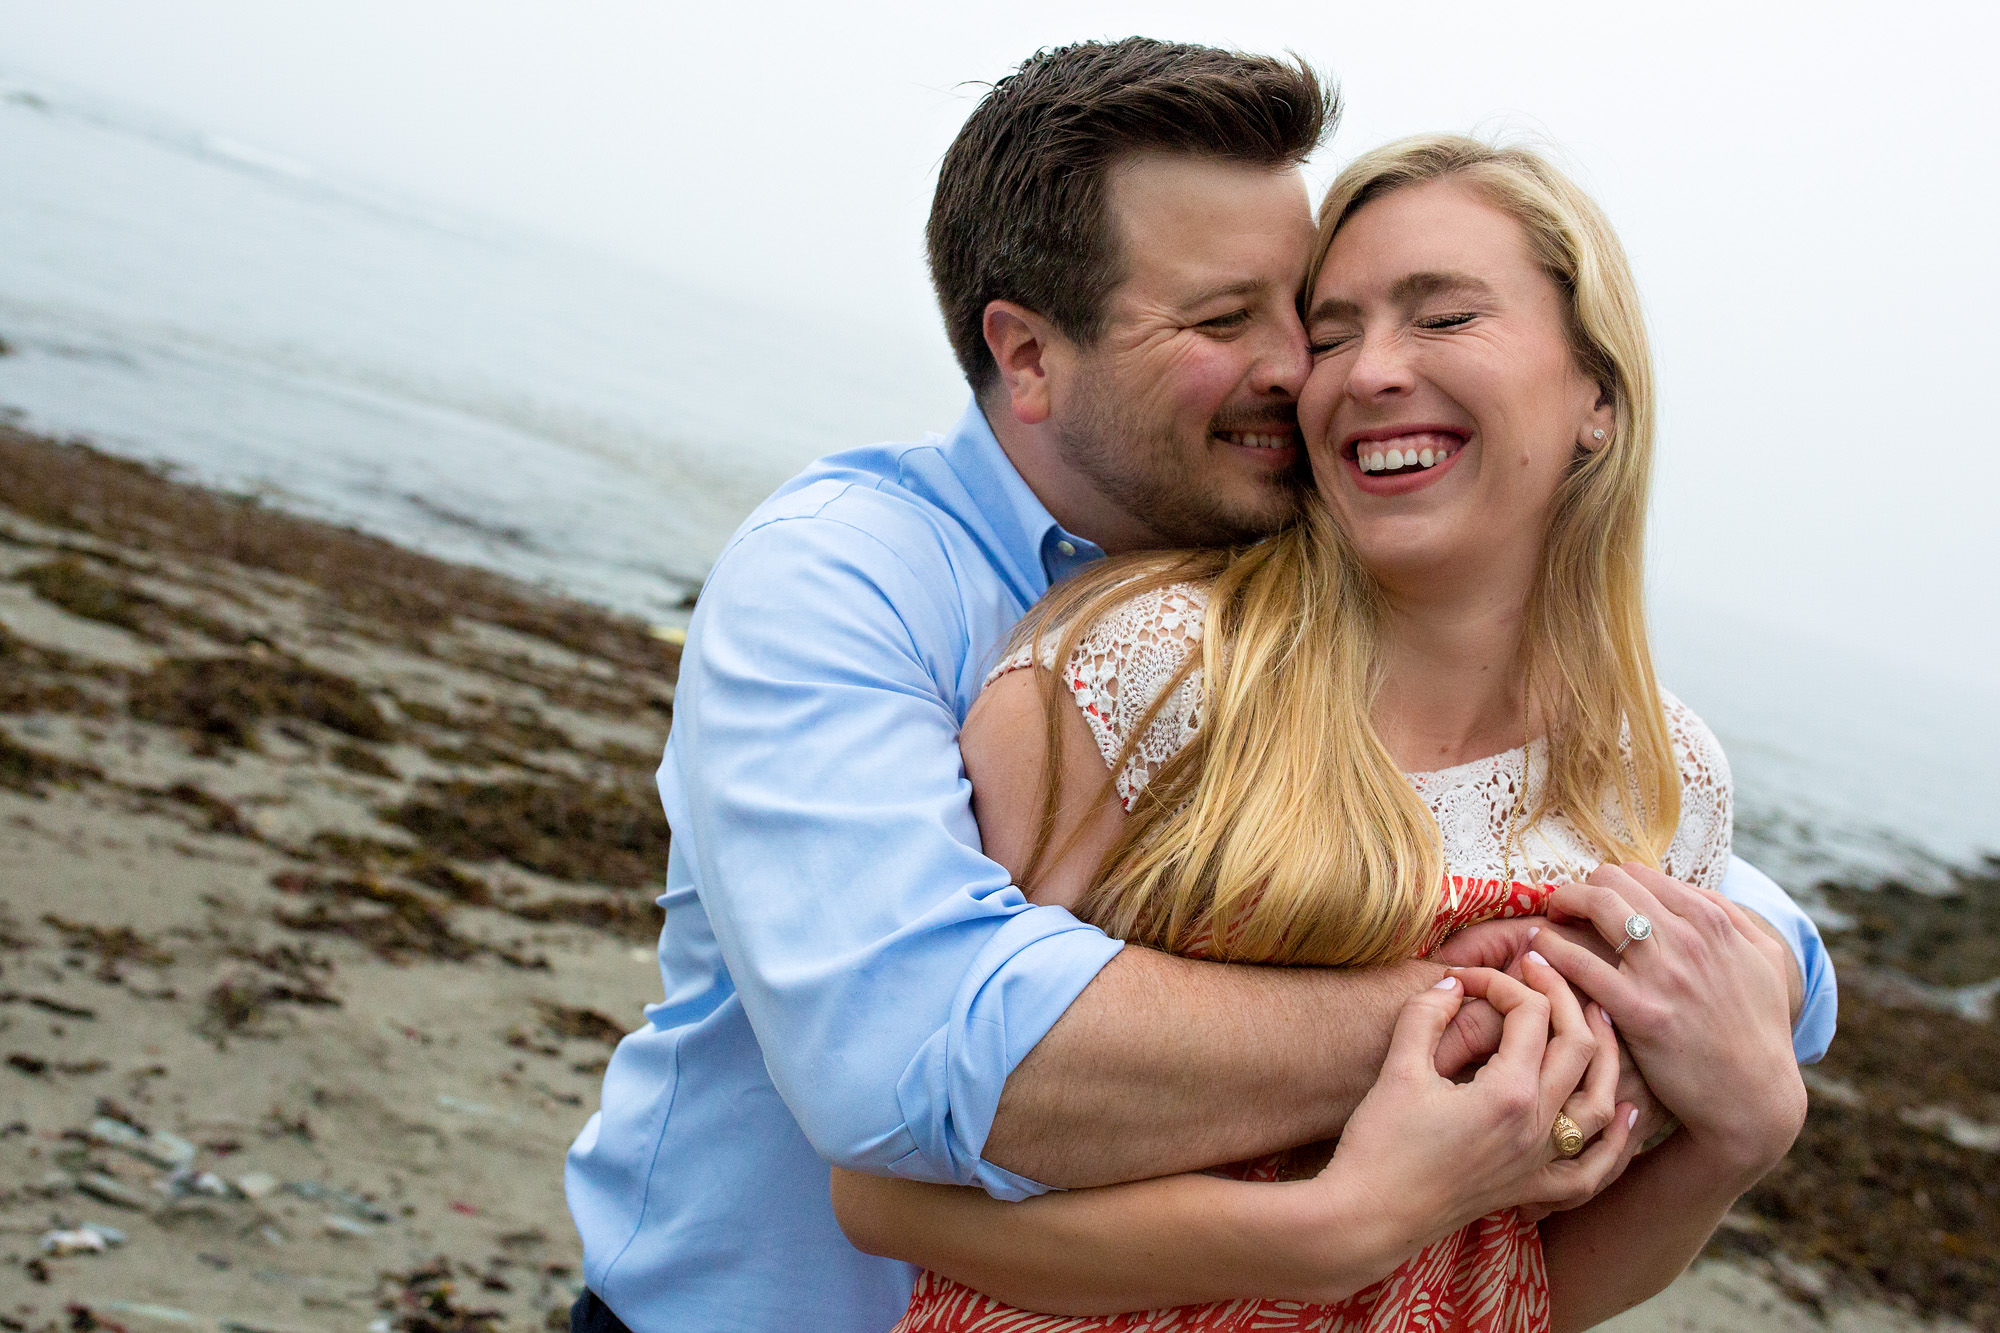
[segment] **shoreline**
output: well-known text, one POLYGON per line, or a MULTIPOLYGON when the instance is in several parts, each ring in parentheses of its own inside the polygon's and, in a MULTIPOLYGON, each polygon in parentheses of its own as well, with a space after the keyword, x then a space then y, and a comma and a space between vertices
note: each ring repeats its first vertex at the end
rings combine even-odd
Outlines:
MULTIPOLYGON (((169 479, 151 468, 0 426, 0 1061, 0 1328, 237 1326, 259 1330, 559 1328, 575 1285, 576 1244, 560 1194, 560 1155, 594 1106, 605 1055, 657 991, 655 885, 668 839, 650 777, 671 719, 677 650, 642 623, 353 532, 169 479)), ((1798 1147, 1738 1208, 1696 1269, 1617 1329, 1850 1328, 2000 1327, 2000 1029, 1976 1014, 1982 985, 2000 976, 2000 859, 1956 871, 1951 896, 1891 884, 1818 888, 1852 928, 1829 935, 1844 985, 1841 1038, 1809 1079, 1813 1109, 1798 1147)))

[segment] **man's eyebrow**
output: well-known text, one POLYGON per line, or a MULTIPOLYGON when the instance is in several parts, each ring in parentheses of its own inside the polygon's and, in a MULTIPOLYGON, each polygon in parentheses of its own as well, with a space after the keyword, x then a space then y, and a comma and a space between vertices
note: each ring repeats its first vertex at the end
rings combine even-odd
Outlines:
POLYGON ((1190 311, 1226 297, 1242 297, 1258 294, 1270 286, 1265 279, 1247 278, 1222 283, 1199 290, 1180 302, 1181 309, 1190 311))
MULTIPOLYGON (((1428 297, 1443 295, 1461 295, 1477 299, 1490 299, 1494 293, 1489 283, 1470 274, 1452 271, 1408 273, 1391 285, 1388 295, 1393 302, 1403 305, 1428 297)), ((1360 312, 1358 304, 1350 300, 1330 297, 1314 304, 1307 317, 1307 322, 1356 318, 1360 312)))

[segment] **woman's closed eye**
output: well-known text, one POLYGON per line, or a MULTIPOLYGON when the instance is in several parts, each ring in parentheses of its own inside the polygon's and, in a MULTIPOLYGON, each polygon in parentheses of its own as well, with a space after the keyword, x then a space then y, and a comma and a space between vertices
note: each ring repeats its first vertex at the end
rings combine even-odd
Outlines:
POLYGON ((1197 327, 1212 333, 1224 334, 1239 331, 1249 323, 1251 316, 1247 309, 1238 309, 1228 313, 1201 321, 1197 327))
POLYGON ((1418 328, 1429 330, 1440 330, 1460 327, 1471 322, 1478 317, 1476 312, 1465 311, 1423 316, 1418 318, 1415 322, 1418 328))

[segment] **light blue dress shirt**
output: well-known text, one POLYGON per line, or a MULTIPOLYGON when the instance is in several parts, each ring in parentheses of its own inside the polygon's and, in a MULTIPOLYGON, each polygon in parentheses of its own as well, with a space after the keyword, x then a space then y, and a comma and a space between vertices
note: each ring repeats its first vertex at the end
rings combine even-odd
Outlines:
MULTIPOLYGON (((827 1162, 1024 1197, 1042 1189, 980 1158, 1006 1077, 1121 945, 1057 907, 1032 906, 980 849, 956 736, 1014 622, 1056 580, 1102 553, 1058 525, 1009 463, 975 403, 949 435, 831 455, 779 490, 746 521, 715 564, 690 626, 659 785, 672 832, 659 954, 666 997, 613 1053, 600 1104, 568 1155, 566 1194, 584 1244, 585 1280, 636 1333, 812 1328, 830 1333, 881 1333, 902 1313, 913 1274, 909 1266, 859 1254, 840 1236, 828 1202, 827 1162)), ((1761 895, 1749 904, 1784 927, 1799 950, 1809 989, 1806 1025, 1832 1026, 1832 984, 1812 925, 1769 880, 1736 862, 1723 891, 1746 882, 1761 895)))

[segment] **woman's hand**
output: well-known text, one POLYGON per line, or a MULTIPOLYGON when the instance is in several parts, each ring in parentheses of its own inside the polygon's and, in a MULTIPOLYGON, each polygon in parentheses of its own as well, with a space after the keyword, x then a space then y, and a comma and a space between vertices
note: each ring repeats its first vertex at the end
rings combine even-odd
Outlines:
POLYGON ((1614 1100, 1619 1071, 1613 1031, 1594 1005, 1588 1017, 1564 979, 1537 953, 1525 958, 1522 981, 1486 968, 1464 969, 1406 1003, 1377 1083, 1350 1119, 1332 1159, 1316 1183, 1344 1196, 1368 1198, 1403 1230, 1394 1247, 1406 1254, 1494 1210, 1509 1206, 1570 1207, 1592 1197, 1622 1164, 1635 1108, 1614 1100), (1467 997, 1483 999, 1504 1016, 1499 1049, 1467 1084, 1454 1083, 1436 1074, 1436 1047, 1467 997), (1590 1143, 1579 1157, 1565 1161, 1556 1152, 1551 1132, 1559 1111, 1574 1120, 1590 1143))
POLYGON ((1712 1159, 1738 1174, 1744 1189, 1785 1154, 1804 1121, 1806 1098, 1792 1051, 1784 949, 1724 897, 1690 887, 1642 865, 1602 866, 1582 883, 1562 886, 1551 899, 1552 913, 1587 921, 1612 945, 1627 941, 1626 922, 1637 913, 1650 922, 1651 934, 1628 942, 1614 964, 1549 930, 1535 940, 1562 974, 1607 1009, 1653 1090, 1712 1159))
MULTIPOLYGON (((1520 977, 1528 954, 1540 942, 1553 941, 1557 936, 1591 949, 1615 965, 1613 946, 1604 942, 1588 924, 1557 925, 1544 916, 1500 918, 1457 930, 1429 955, 1430 960, 1454 967, 1490 967, 1520 977)), ((1643 1146, 1672 1128, 1673 1117, 1654 1094, 1628 1050, 1621 1046, 1617 1100, 1635 1105, 1639 1112, 1620 1171, 1643 1146)), ((1440 1052, 1454 1052, 1453 1036, 1467 1026, 1468 1014, 1483 1006, 1473 1001, 1462 1008, 1440 1052)), ((1440 1072, 1452 1077, 1457 1071, 1441 1059, 1440 1072)))

